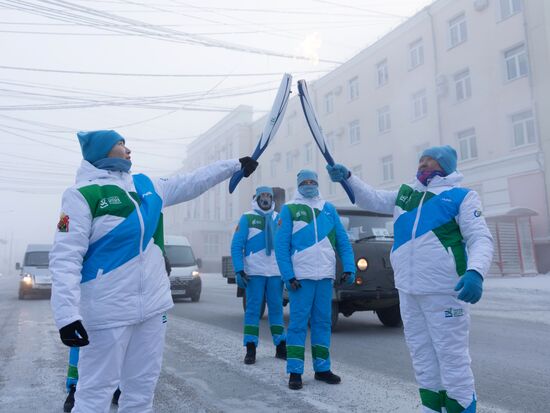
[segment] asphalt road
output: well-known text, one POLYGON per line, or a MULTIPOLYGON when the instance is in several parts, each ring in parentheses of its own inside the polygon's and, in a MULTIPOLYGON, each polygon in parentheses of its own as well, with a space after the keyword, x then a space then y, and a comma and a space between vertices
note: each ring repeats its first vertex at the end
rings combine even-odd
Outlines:
MULTIPOLYGON (((156 391, 155 408, 157 412, 334 412, 341 411, 378 413, 395 412, 409 413, 418 411, 419 403, 410 360, 401 329, 384 328, 373 313, 357 313, 348 318, 342 316, 332 338, 333 371, 342 376, 342 385, 330 386, 313 380, 310 354, 306 353, 306 367, 303 391, 297 392, 288 391, 284 362, 274 358, 274 347, 271 342, 266 317, 261 321, 258 360, 255 366, 245 366, 242 362, 244 351, 242 344, 242 308, 240 300, 235 297, 235 285, 227 285, 219 274, 203 275, 203 294, 198 304, 186 300, 176 303, 169 316, 169 325, 163 369, 156 391)), ((548 295, 531 297, 486 292, 485 303, 474 309, 472 318, 471 351, 479 401, 479 412, 495 413, 510 412, 544 412, 550 405, 550 326, 544 321, 546 312, 550 316, 548 295), (529 321, 532 314, 539 314, 537 321, 529 321)), ((31 299, 19 301, 16 293, 17 277, 3 275, 0 279, 0 411, 41 412, 60 412, 64 397, 64 383, 68 351, 59 341, 47 299, 31 299)))

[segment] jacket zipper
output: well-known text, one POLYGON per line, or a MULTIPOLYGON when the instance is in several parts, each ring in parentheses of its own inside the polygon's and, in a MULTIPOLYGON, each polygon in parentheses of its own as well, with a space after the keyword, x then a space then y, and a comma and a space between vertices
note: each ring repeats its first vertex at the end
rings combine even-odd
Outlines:
POLYGON ((127 195, 133 203, 134 203, 140 224, 140 235, 139 256, 140 264, 139 269, 140 273, 139 294, 139 318, 141 323, 143 320, 143 305, 142 301, 143 289, 143 257, 142 250, 143 252, 144 229, 144 222, 139 208, 139 204, 132 198, 128 191, 126 191, 127 195))
POLYGON ((409 291, 413 290, 412 289, 412 283, 414 272, 414 244, 415 236, 419 221, 422 207, 426 194, 426 190, 421 199, 418 207, 417 212, 413 226, 411 237, 411 245, 410 262, 409 266, 411 274, 409 278, 409 291))

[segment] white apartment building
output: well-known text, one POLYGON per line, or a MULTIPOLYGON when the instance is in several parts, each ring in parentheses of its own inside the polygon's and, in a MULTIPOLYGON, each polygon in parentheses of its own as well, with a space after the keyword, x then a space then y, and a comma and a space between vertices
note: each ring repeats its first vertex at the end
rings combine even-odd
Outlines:
MULTIPOLYGON (((550 65, 548 21, 550 6, 543 0, 438 0, 335 70, 311 84, 309 88, 321 124, 335 159, 349 167, 354 173, 378 188, 393 189, 414 178, 419 155, 427 146, 449 144, 459 152, 459 169, 465 176, 465 185, 479 192, 497 246, 492 271, 498 274, 526 274, 541 271, 550 271, 550 245, 549 198, 545 160, 550 154, 550 119, 545 115, 550 107, 550 86, 548 76, 550 65)), ((249 206, 249 198, 257 184, 284 187, 291 198, 296 187, 295 176, 300 168, 309 168, 319 171, 322 196, 338 205, 350 204, 341 187, 329 181, 324 162, 306 125, 298 98, 294 97, 289 103, 285 117, 275 140, 260 159, 260 166, 252 179, 240 183, 238 196, 227 198, 227 192, 217 195, 219 188, 183 208, 201 209, 197 216, 187 213, 184 226, 210 232, 211 224, 219 229, 230 227, 249 206), (216 216, 202 208, 217 204, 214 198, 231 204, 232 215, 216 216)), ((246 126, 238 109, 188 147, 190 164, 211 160, 203 155, 214 150, 211 142, 232 142, 239 154, 250 153, 265 123, 263 118, 246 126), (242 132, 229 134, 221 132, 234 129, 242 132)), ((219 235, 219 254, 229 255, 228 241, 232 233, 228 231, 226 236, 219 235)), ((205 248, 205 259, 215 248, 205 248)))

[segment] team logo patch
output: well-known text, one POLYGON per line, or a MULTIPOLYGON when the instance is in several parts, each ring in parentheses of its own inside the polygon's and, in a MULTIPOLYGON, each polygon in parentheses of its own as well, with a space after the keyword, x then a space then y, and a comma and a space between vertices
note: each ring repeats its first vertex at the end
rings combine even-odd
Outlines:
POLYGON ((167 323, 167 315, 168 314, 164 313, 162 315, 162 323, 167 323))
POLYGON ((482 215, 482 211, 480 210, 475 210, 474 212, 474 216, 476 217, 480 217, 482 215))
POLYGON ((449 308, 444 311, 445 315, 445 318, 459 317, 464 316, 464 310, 461 308, 453 309, 455 308, 449 308))
POLYGON ((58 222, 57 226, 58 232, 68 232, 69 230, 69 216, 63 213, 61 213, 59 222, 58 222))

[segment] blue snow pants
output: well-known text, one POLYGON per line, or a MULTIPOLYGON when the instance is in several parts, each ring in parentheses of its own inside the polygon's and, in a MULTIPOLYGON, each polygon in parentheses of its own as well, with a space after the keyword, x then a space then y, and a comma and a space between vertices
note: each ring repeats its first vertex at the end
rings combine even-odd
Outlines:
POLYGON ((305 344, 309 320, 311 331, 311 348, 314 372, 322 372, 330 370, 330 357, 329 352, 331 332, 331 315, 333 280, 329 278, 318 280, 299 280, 302 287, 295 291, 289 291, 290 309, 290 318, 287 335, 287 373, 294 373, 303 374, 304 364, 305 344))
POLYGON ((251 342, 258 346, 259 336, 259 326, 261 307, 265 295, 267 301, 268 315, 271 332, 274 344, 277 345, 282 341, 286 340, 286 336, 284 330, 282 297, 283 287, 283 283, 280 276, 268 276, 250 275, 246 291, 246 308, 244 320, 244 337, 243 344, 245 347, 247 343, 251 342))

